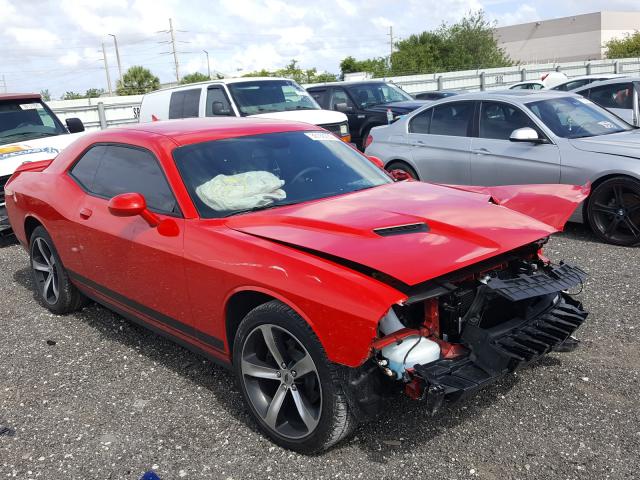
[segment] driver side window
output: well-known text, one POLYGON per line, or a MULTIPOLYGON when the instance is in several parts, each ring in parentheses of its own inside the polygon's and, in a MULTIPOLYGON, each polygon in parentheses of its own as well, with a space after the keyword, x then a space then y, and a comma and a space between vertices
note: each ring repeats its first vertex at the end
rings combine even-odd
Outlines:
POLYGON ((509 140, 511 133, 516 129, 528 127, 536 129, 534 124, 524 112, 513 106, 504 103, 496 102, 482 102, 480 111, 479 132, 479 138, 509 140))
POLYGON ((332 94, 330 102, 330 107, 328 107, 332 110, 337 110, 337 104, 346 104, 347 107, 353 108, 354 106, 352 102, 348 96, 345 90, 341 88, 334 88, 332 94))
POLYGON ((206 107, 206 111, 205 113, 207 117, 216 116, 234 116, 234 114, 227 96, 222 87, 218 86, 213 87, 209 87, 207 91, 206 107))

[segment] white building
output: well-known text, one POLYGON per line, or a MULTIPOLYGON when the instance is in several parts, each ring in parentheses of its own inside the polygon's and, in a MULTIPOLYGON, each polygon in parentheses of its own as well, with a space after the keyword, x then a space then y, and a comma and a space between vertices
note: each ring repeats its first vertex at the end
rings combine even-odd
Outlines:
POLYGON ((640 31, 640 11, 628 12, 604 11, 600 12, 533 22, 496 28, 494 34, 500 46, 505 49, 511 60, 523 63, 538 63, 594 60, 604 58, 604 44, 612 38, 622 38, 626 34, 632 34, 636 31, 640 31))

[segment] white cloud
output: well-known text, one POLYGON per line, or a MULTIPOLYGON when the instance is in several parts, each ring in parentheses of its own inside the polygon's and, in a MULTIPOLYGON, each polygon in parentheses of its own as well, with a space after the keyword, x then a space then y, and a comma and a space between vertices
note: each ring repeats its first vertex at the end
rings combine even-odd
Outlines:
POLYGON ((29 46, 39 45, 42 49, 60 44, 60 38, 55 34, 43 28, 10 27, 5 30, 7 34, 11 36, 19 44, 29 46))

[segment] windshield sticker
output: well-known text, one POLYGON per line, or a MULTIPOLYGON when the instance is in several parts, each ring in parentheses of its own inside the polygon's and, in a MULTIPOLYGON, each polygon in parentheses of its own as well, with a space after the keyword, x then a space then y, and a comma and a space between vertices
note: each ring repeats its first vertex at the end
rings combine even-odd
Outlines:
POLYGON ((339 138, 332 134, 327 132, 305 132, 305 135, 309 138, 315 141, 341 141, 339 138))
POLYGON ((38 109, 39 105, 40 104, 34 103, 30 103, 28 104, 21 104, 19 105, 22 110, 33 110, 38 109))
POLYGON ((611 129, 615 128, 615 125, 607 121, 602 121, 598 122, 598 124, 607 129, 611 129))
POLYGON ((58 154, 60 150, 52 147, 46 147, 32 148, 26 145, 11 145, 13 146, 0 147, 0 161, 10 158, 18 156, 40 153, 48 153, 56 155, 58 154))

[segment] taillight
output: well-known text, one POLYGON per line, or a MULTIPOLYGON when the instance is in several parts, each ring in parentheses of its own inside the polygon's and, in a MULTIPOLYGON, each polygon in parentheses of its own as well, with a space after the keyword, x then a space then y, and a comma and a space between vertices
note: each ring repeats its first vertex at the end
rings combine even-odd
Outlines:
POLYGON ((366 140, 364 145, 365 149, 373 142, 373 136, 369 134, 366 140))
POLYGON ((546 73, 541 76, 541 81, 544 81, 549 75, 549 73, 546 73))

